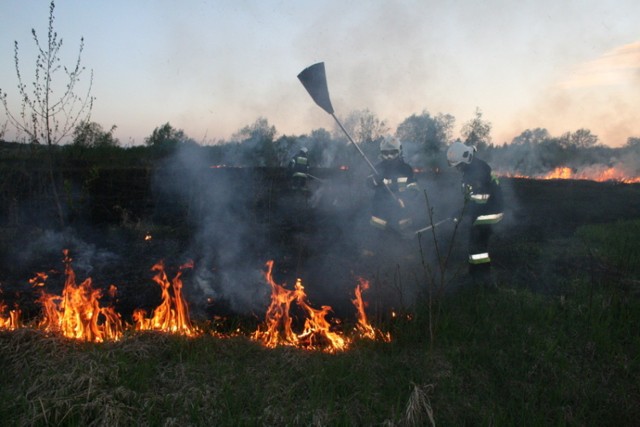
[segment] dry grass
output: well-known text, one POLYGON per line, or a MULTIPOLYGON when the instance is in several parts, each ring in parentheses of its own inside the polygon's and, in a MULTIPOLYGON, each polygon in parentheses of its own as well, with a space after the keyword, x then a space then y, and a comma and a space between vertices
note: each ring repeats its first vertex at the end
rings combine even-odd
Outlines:
POLYGON ((415 426, 423 426, 427 425, 427 420, 430 426, 435 427, 435 422, 434 415, 429 396, 434 390, 433 384, 422 386, 414 385, 408 401, 405 408, 403 425, 414 427, 415 426))

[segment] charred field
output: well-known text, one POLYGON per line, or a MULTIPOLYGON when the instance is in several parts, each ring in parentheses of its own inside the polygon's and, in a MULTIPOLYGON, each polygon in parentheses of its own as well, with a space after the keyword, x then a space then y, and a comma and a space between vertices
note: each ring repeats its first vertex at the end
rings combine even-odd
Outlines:
MULTIPOLYGON (((505 220, 495 229, 491 249, 498 290, 474 289, 465 282, 465 233, 448 223, 413 240, 384 239, 382 256, 363 258, 359 246, 367 236, 369 194, 362 190, 359 171, 319 169, 312 172, 319 179, 309 206, 287 190, 284 169, 228 167, 189 169, 176 165, 149 168, 71 168, 64 172, 67 224, 58 227, 52 201, 47 195, 46 178, 19 170, 3 188, 0 266, 1 297, 8 308, 19 306, 26 322, 42 315, 37 291, 28 281, 38 272, 48 272, 48 290, 60 293, 64 283, 62 250, 68 248, 77 278, 91 277, 95 287, 118 286, 117 295, 104 298, 129 322, 136 307, 152 311, 162 299, 150 268, 163 259, 170 277, 188 260, 195 264, 181 276, 193 320, 209 332, 195 339, 163 333, 131 333, 118 342, 92 343, 65 339, 30 328, 0 332, 0 361, 6 372, 0 384, 0 417, 17 425, 394 425, 632 425, 640 414, 640 337, 636 327, 640 319, 637 249, 640 185, 576 180, 501 179, 507 208, 505 220), (372 323, 391 334, 392 342, 358 341, 347 351, 335 354, 285 347, 267 348, 247 338, 263 318, 270 294, 262 273, 268 260, 273 260, 275 282, 291 285, 300 277, 311 304, 332 306, 330 317, 345 326, 355 323, 352 299, 357 277, 367 278, 372 287, 364 296, 372 323), (443 279, 428 277, 444 254, 450 254, 443 279), (428 293, 441 285, 443 293, 428 293)), ((429 225, 429 205, 435 222, 457 208, 460 196, 456 174, 419 174, 419 181, 428 199, 415 201, 417 220, 429 225)))

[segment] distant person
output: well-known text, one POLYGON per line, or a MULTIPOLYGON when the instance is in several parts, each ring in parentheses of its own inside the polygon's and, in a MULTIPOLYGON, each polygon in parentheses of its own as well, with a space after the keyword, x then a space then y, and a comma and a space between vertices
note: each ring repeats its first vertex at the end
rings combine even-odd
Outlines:
POLYGON ((463 212, 465 218, 469 218, 470 231, 468 243, 468 252, 469 274, 475 283, 492 286, 491 271, 491 259, 489 253, 489 241, 492 234, 492 226, 503 219, 503 203, 502 192, 497 178, 492 173, 491 167, 484 161, 475 156, 476 148, 465 144, 458 139, 449 146, 447 153, 447 160, 450 166, 454 167, 462 173, 462 189, 465 201, 463 212))
POLYGON ((308 149, 303 146, 290 161, 288 165, 288 168, 291 174, 290 177, 291 189, 298 191, 308 191, 308 182, 309 176, 308 174, 310 167, 308 156, 308 149))
POLYGON ((405 236, 412 232, 413 221, 411 211, 406 204, 418 195, 419 189, 414 176, 413 168, 405 162, 402 156, 402 147, 398 139, 394 137, 385 137, 381 142, 379 148, 379 157, 381 161, 375 166, 378 175, 373 174, 368 177, 368 185, 374 189, 371 208, 370 225, 379 230, 392 232, 401 236, 405 236))

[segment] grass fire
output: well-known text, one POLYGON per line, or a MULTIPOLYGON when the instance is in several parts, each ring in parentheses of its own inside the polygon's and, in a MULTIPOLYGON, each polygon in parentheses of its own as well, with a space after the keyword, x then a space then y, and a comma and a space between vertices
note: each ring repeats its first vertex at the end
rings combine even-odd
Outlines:
MULTIPOLYGON (((41 306, 41 312, 37 318, 23 321, 19 306, 7 311, 7 305, 0 299, 0 329, 11 330, 22 328, 32 328, 63 337, 89 342, 117 341, 134 332, 150 331, 159 333, 176 334, 194 338, 206 333, 222 338, 229 337, 219 331, 205 329, 196 325, 190 317, 188 304, 182 292, 183 284, 181 277, 184 270, 193 268, 193 261, 181 265, 173 278, 169 279, 163 261, 159 261, 150 268, 156 273, 151 279, 161 288, 161 303, 149 313, 140 308, 133 310, 132 323, 127 323, 112 305, 104 305, 102 301, 103 291, 93 285, 92 279, 88 278, 78 284, 69 251, 65 249, 63 253, 64 275, 64 286, 60 295, 46 292, 46 282, 49 277, 46 273, 38 273, 28 282, 40 292, 36 302, 41 306)), ((274 261, 266 262, 265 280, 271 289, 271 302, 265 313, 263 321, 254 332, 246 335, 250 339, 261 343, 268 348, 287 346, 310 350, 334 352, 347 350, 354 339, 381 339, 389 343, 391 336, 373 327, 367 319, 362 292, 368 288, 368 283, 362 279, 358 280, 353 301, 357 317, 356 325, 351 336, 339 330, 341 321, 331 323, 327 318, 332 309, 326 305, 316 309, 309 303, 300 279, 296 280, 295 287, 290 290, 274 282, 272 272, 274 261), (296 333, 296 324, 301 326, 296 333), (300 310, 294 314, 295 306, 300 310)), ((117 293, 117 286, 109 285, 108 296, 113 300, 117 293)))
POLYGON ((420 191, 401 208, 414 213, 412 227, 425 230, 418 234, 380 233, 370 225, 372 194, 366 183, 371 172, 359 154, 334 153, 333 166, 311 166, 307 191, 293 191, 287 167, 248 165, 215 148, 185 144, 142 163, 140 151, 132 150, 129 162, 120 151, 83 151, 79 158, 61 149, 58 191, 65 223, 61 225, 48 171, 21 150, 5 163, 6 184, 0 191, 0 358, 5 373, 0 379, 0 419, 23 425, 519 425, 525 418, 531 425, 633 425, 640 415, 636 401, 640 400, 638 313, 640 187, 630 151, 597 151, 574 160, 499 148, 482 152, 494 163, 504 195, 504 220, 495 227, 490 245, 495 287, 474 286, 468 275, 468 223, 446 220, 461 209, 460 175, 446 164, 421 161, 411 144, 405 152, 420 191), (599 153, 607 159, 598 166, 589 160, 599 153))

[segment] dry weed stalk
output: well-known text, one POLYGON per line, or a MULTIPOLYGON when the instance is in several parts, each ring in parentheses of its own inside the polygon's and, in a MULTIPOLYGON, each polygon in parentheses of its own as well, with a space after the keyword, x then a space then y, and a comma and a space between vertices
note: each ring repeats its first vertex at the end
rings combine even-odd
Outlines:
POLYGON ((402 425, 411 426, 424 426, 427 418, 432 427, 436 426, 432 407, 429 398, 429 394, 433 392, 434 385, 430 384, 423 386, 419 386, 414 384, 413 389, 407 403, 405 410, 405 414, 402 425))

